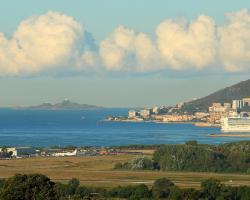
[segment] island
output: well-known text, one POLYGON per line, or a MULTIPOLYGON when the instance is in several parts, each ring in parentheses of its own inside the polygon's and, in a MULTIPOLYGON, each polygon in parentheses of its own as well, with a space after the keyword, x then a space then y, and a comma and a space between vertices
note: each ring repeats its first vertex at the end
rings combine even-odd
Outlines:
POLYGON ((39 105, 29 106, 23 106, 13 108, 15 109, 19 109, 36 110, 96 110, 103 109, 103 107, 99 106, 86 104, 82 104, 70 101, 71 100, 66 99, 61 102, 56 103, 54 104, 47 102, 43 103, 39 105))

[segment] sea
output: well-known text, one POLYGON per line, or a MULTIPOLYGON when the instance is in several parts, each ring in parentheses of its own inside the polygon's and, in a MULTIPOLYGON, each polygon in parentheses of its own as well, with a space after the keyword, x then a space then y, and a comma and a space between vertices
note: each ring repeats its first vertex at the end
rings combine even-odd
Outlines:
POLYGON ((104 147, 139 144, 149 145, 158 144, 181 144, 194 139, 200 143, 213 144, 218 144, 242 140, 247 140, 246 138, 228 137, 222 138, 210 137, 209 134, 216 134, 220 133, 220 129, 216 127, 196 127, 191 124, 154 123, 150 122, 113 122, 103 120, 108 116, 126 116, 128 109, 113 109, 91 110, 77 110, 72 111, 66 110, 28 110, 0 109, 0 146, 34 146, 38 147, 61 146, 66 146, 70 145, 77 146, 93 146, 104 147))

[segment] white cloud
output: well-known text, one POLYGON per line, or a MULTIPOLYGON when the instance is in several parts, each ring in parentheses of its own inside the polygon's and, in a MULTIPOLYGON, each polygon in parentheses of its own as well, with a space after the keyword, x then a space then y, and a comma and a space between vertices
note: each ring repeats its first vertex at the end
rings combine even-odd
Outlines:
POLYGON ((77 55, 77 50, 75 47, 77 42, 84 32, 82 26, 71 17, 55 12, 49 12, 43 15, 31 17, 21 23, 14 34, 9 40, 1 34, 0 39, 0 74, 3 75, 30 74, 39 72, 46 69, 65 65, 72 58, 77 55))
POLYGON ((136 67, 137 65, 137 71, 143 72, 148 71, 156 71, 160 69, 164 68, 164 64, 162 59, 161 58, 158 50, 155 44, 147 35, 143 33, 139 33, 136 37, 135 40, 134 45, 135 43, 135 51, 137 62, 136 67))
POLYGON ((238 12, 227 14, 227 17, 229 22, 226 26, 218 27, 219 43, 219 56, 221 59, 221 61, 225 68, 225 70, 233 72, 236 71, 242 71, 246 70, 250 68, 250 15, 247 9, 244 9, 238 12))
POLYGON ((184 69, 189 67, 193 67, 199 69, 203 68, 214 62, 216 51, 216 36, 215 32, 216 30, 215 25, 213 19, 207 16, 200 16, 194 21, 187 25, 184 21, 176 22, 172 20, 167 20, 160 24, 156 30, 158 46, 161 53, 166 62, 170 68, 179 70, 184 69))
POLYGON ((7 38, 4 34, 0 32, 0 76, 9 75, 22 75, 37 74, 45 72, 49 75, 50 70, 59 71, 83 73, 88 71, 97 73, 107 71, 125 72, 132 73, 141 73, 164 70, 198 70, 207 69, 214 70, 215 68, 233 72, 250 70, 250 15, 248 10, 244 9, 238 12, 227 14, 228 22, 222 26, 217 26, 212 18, 203 14, 189 23, 184 20, 175 21, 171 19, 168 19, 159 24, 153 37, 148 35, 123 26, 119 26, 108 36, 101 41, 99 45, 96 45, 92 34, 84 29, 81 24, 69 16, 55 12, 49 12, 43 15, 30 17, 22 22, 10 38, 7 38))
POLYGON ((103 63, 108 70, 119 70, 124 69, 129 66, 126 63, 130 63, 129 57, 133 52, 135 35, 134 31, 129 29, 122 26, 118 26, 111 35, 101 42, 100 47, 100 55, 103 62, 103 63))
POLYGON ((154 70, 155 63, 160 64, 157 50, 151 39, 144 33, 136 33, 135 31, 122 26, 117 27, 113 33, 107 38, 101 42, 100 49, 100 55, 105 66, 107 70, 117 70, 137 72, 141 72, 149 70, 150 71, 154 70))
POLYGON ((164 20, 157 28, 155 40, 150 39, 150 37, 144 33, 137 33, 136 31, 120 26, 114 30, 112 34, 102 41, 100 47, 100 55, 104 65, 107 70, 114 70, 138 72, 142 72, 155 71, 164 69, 181 70, 200 70, 208 68, 211 70, 219 70, 223 69, 227 71, 244 71, 250 69, 250 15, 248 10, 244 9, 238 12, 232 13, 226 15, 229 20, 228 24, 224 26, 217 26, 212 18, 208 16, 202 15, 189 23, 184 20, 175 21, 171 19, 164 20))

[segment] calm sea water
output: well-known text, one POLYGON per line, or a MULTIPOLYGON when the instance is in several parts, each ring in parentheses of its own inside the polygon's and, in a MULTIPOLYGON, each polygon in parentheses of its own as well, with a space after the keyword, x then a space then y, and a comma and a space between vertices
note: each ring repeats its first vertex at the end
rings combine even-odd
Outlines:
POLYGON ((165 124, 149 123, 111 122, 103 121, 104 118, 109 115, 127 115, 127 109, 103 109, 105 110, 91 111, 45 111, 11 110, 0 110, 0 145, 23 146, 23 145, 42 146, 50 146, 57 145, 64 146, 68 145, 83 146, 110 146, 117 145, 140 144, 172 144, 183 143, 188 140, 196 140, 201 143, 206 143, 215 144, 240 140, 244 140, 244 138, 212 138, 207 135, 214 133, 218 133, 220 132, 219 128, 196 127, 190 124, 165 124))

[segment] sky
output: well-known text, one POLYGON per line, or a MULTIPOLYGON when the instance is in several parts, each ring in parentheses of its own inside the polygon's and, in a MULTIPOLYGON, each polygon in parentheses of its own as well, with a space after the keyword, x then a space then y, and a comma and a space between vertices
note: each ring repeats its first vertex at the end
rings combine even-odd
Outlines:
POLYGON ((88 0, 84 1, 76 0, 31 0, 19 1, 10 0, 1 2, 0 15, 0 106, 34 105, 47 101, 54 103, 66 98, 81 103, 93 104, 108 107, 145 107, 157 105, 171 105, 203 96, 222 88, 250 78, 250 10, 250 2, 243 0, 205 0, 201 1, 195 0, 184 1, 180 0, 171 1, 161 0, 104 0, 88 0))

